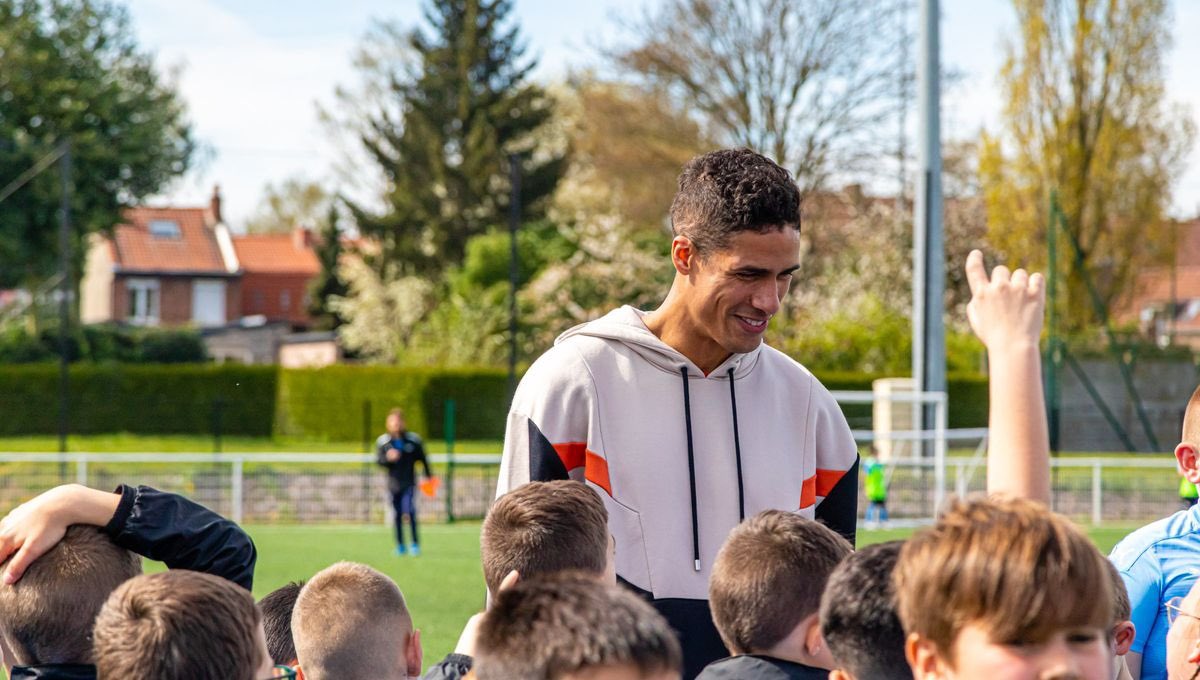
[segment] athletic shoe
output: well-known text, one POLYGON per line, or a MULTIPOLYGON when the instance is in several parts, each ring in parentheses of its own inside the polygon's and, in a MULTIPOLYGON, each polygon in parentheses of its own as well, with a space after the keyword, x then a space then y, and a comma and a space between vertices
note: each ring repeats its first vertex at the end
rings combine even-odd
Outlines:
POLYGON ((394 553, 397 556, 404 556, 407 552, 406 548, 403 544, 396 546, 394 553))
POLYGON ((421 552, 418 544, 415 543, 410 545, 409 549, 409 553, 413 556, 419 556, 421 552))

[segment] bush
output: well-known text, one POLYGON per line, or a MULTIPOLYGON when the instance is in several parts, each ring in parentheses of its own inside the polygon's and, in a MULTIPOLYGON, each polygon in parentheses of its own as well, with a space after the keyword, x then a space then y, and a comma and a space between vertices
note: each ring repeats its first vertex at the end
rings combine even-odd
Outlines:
MULTIPOLYGON (((107 324, 85 326, 75 329, 67 338, 68 361, 148 363, 195 363, 208 361, 206 350, 198 331, 191 329, 134 328, 107 324)), ((31 363, 57 360, 59 353, 59 341, 56 328, 47 328, 34 337, 18 328, 0 334, 0 363, 16 364, 31 363)))
POLYGON ((280 376, 276 431, 280 435, 315 437, 330 440, 354 440, 382 433, 386 412, 397 405, 404 409, 408 428, 432 440, 443 437, 444 401, 451 398, 456 400, 457 437, 466 439, 499 438, 503 436, 508 406, 506 371, 487 368, 442 369, 377 366, 331 366, 318 369, 282 370, 280 376))
MULTIPOLYGON (((144 434, 206 434, 212 432, 219 417, 221 432, 229 435, 268 436, 273 432, 277 375, 276 367, 193 365, 157 366, 76 364, 70 368, 69 411, 69 431, 74 434, 129 432, 144 434)), ((45 434, 57 432, 58 367, 51 363, 4 367, 0 372, 0 424, 0 435, 45 434)))

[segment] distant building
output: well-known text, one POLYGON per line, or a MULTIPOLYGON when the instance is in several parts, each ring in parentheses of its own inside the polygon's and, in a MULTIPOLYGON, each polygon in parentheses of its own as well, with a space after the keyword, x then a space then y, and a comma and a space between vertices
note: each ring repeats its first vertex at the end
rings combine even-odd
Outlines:
POLYGON ((221 218, 219 190, 215 188, 209 207, 132 208, 125 212, 125 223, 116 226, 111 236, 97 234, 90 236, 81 291, 81 320, 85 323, 115 322, 151 326, 190 326, 213 328, 236 324, 244 317, 251 317, 254 324, 283 322, 292 330, 306 330, 311 322, 308 313, 308 285, 320 272, 310 230, 298 228, 289 234, 233 235, 221 218))
POLYGON ((210 204, 207 208, 159 208, 139 207, 126 210, 124 223, 116 226, 111 237, 97 234, 89 238, 85 272, 81 287, 81 320, 85 323, 116 322, 150 326, 222 326, 241 317, 240 271, 229 230, 221 220, 219 192, 215 188, 210 204))
POLYGON ((308 312, 309 302, 308 284, 320 273, 320 264, 314 252, 311 230, 298 228, 289 234, 258 234, 233 237, 233 244, 241 269, 241 310, 246 316, 262 316, 269 322, 283 321, 298 329, 307 329, 311 322, 308 312))
POLYGON ((1118 322, 1136 322, 1142 331, 1163 346, 1171 344, 1187 345, 1200 350, 1200 217, 1176 223, 1176 249, 1174 266, 1148 268, 1138 274, 1131 294, 1114 315, 1118 322))

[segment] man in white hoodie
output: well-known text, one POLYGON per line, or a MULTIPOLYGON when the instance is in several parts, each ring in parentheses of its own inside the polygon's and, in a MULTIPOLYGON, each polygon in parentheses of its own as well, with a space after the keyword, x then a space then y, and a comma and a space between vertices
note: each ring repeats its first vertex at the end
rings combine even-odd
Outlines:
POLYGON ((763 335, 799 267, 800 193, 788 172, 769 159, 748 149, 716 151, 693 159, 684 167, 671 211, 673 230, 671 261, 677 274, 661 307, 648 313, 626 306, 566 332, 529 369, 518 388, 509 415, 497 495, 530 481, 570 478, 588 482, 605 501, 616 546, 616 571, 621 582, 647 597, 681 635, 686 677, 694 677, 707 663, 728 655, 712 622, 707 600, 708 581, 715 556, 728 534, 742 519, 768 509, 784 509, 823 521, 853 543, 857 510, 858 451, 841 411, 827 390, 801 364, 763 343, 763 335))

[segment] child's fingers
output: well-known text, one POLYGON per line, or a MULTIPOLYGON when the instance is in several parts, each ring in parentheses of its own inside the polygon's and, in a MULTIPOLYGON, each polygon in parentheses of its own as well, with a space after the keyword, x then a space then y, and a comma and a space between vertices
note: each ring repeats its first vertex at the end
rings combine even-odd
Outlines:
POLYGON ((976 249, 970 252, 966 260, 965 271, 969 287, 973 295, 977 294, 989 282, 984 264, 983 254, 980 250, 976 249))
POLYGON ((20 579, 29 565, 33 562, 36 557, 33 553, 32 544, 27 541, 9 561, 2 578, 4 585, 11 585, 20 579))
POLYGON ((1040 273, 1035 273, 1030 276, 1028 288, 1032 293, 1040 298, 1044 298, 1045 292, 1045 281, 1043 275, 1040 273))

